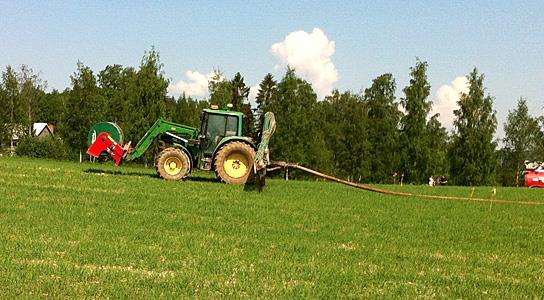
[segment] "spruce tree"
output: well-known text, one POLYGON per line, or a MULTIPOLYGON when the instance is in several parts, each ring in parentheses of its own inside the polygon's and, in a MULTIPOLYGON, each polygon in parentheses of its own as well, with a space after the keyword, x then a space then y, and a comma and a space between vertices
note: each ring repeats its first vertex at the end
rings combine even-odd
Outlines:
POLYGON ((234 77, 231 81, 231 103, 235 111, 242 111, 245 104, 246 104, 250 89, 250 87, 247 87, 244 81, 244 79, 238 71, 234 77))
POLYGON ((254 131, 254 116, 249 102, 248 97, 250 91, 250 87, 246 86, 244 79, 238 71, 230 82, 231 94, 231 100, 230 102, 233 106, 233 110, 237 111, 242 112, 244 117, 243 126, 243 135, 248 136, 253 136, 255 132, 254 131))
POLYGON ((277 83, 274 79, 273 74, 267 73, 259 85, 259 90, 256 97, 257 109, 257 114, 259 118, 266 112, 266 108, 270 103, 272 99, 277 87, 277 83))
MULTIPOLYGON (((258 135, 263 125, 263 119, 264 115, 268 110, 268 106, 270 105, 277 87, 277 83, 274 79, 273 74, 267 73, 259 85, 259 89, 256 98, 257 107, 255 117, 258 121, 255 125, 255 130, 258 135)), ((260 140, 260 135, 257 139, 260 140)))

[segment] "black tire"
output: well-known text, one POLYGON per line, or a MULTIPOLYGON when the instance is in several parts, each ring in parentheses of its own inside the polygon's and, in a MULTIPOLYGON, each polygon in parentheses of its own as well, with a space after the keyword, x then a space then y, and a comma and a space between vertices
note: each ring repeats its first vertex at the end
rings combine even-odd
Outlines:
POLYGON ((217 177, 222 181, 231 184, 245 184, 252 170, 255 157, 255 150, 248 144, 241 142, 232 142, 222 146, 215 157, 214 166, 217 177))
POLYGON ((155 166, 159 177, 169 180, 180 180, 186 177, 190 170, 190 163, 189 158, 186 153, 179 149, 169 147, 165 149, 159 153, 157 157, 155 166))

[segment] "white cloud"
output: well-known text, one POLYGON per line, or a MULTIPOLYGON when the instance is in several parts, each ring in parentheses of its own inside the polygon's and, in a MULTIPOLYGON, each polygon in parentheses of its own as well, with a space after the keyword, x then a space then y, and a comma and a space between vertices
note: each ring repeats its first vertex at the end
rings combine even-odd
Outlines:
POLYGON ((249 102, 251 106, 251 107, 255 108, 257 107, 256 98, 257 95, 260 87, 259 85, 253 85, 255 86, 251 86, 250 89, 248 97, 249 102))
POLYGON ((454 110, 458 108, 457 102, 459 98, 460 93, 468 93, 468 82, 466 76, 461 76, 456 78, 448 85, 443 85, 437 90, 436 95, 436 99, 437 99, 433 105, 433 113, 439 113, 440 115, 439 119, 443 126, 449 129, 453 128, 454 110))
POLYGON ((335 66, 332 62, 331 58, 335 51, 335 42, 330 40, 320 28, 314 28, 310 34, 304 31, 297 31, 289 33, 282 42, 274 43, 271 47, 271 53, 280 61, 274 68, 277 70, 288 65, 295 68, 296 72, 302 77, 312 83, 314 89, 320 98, 322 98, 330 93, 333 85, 339 79, 338 72, 335 66))
POLYGON ((214 74, 213 70, 207 74, 203 74, 197 71, 187 70, 185 74, 188 80, 187 81, 181 80, 174 84, 171 84, 168 89, 168 92, 173 95, 181 95, 184 91, 187 96, 199 97, 208 96, 208 82, 214 74))

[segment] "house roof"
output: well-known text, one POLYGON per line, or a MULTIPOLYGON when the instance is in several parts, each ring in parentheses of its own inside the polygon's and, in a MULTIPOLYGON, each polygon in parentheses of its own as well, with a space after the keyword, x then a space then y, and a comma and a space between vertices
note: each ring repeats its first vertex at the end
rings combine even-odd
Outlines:
MULTIPOLYGON (((33 126, 33 132, 34 136, 38 136, 44 132, 45 131, 49 132, 50 135, 53 135, 55 131, 55 127, 53 125, 45 123, 34 123, 33 126)), ((14 124, 12 127, 13 132, 12 139, 14 140, 18 140, 27 132, 24 126, 20 124, 14 124)), ((10 125, 7 122, 6 125, 10 125)))
POLYGON ((46 126, 47 128, 47 123, 34 123, 33 126, 33 131, 35 135, 39 135, 44 129, 46 126))
POLYGON ((34 123, 33 126, 33 132, 35 136, 37 136, 39 135, 45 130, 49 131, 50 134, 53 134, 53 130, 51 127, 53 126, 46 124, 48 123, 34 123))

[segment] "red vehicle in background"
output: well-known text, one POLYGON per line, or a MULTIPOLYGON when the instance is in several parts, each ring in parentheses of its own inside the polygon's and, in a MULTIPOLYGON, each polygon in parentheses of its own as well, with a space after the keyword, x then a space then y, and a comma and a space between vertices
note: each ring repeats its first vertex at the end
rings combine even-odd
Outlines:
POLYGON ((540 162, 533 162, 525 161, 525 172, 524 170, 525 186, 531 188, 544 188, 544 163, 540 162))

